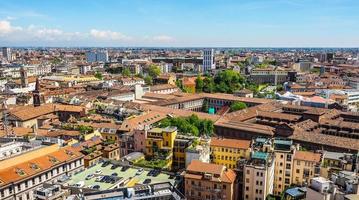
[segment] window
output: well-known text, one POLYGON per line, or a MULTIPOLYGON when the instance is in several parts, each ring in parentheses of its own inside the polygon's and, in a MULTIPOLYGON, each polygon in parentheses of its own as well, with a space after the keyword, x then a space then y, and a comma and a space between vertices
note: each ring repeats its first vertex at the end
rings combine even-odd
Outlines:
POLYGON ((247 191, 249 191, 249 187, 247 185, 246 190, 247 191))

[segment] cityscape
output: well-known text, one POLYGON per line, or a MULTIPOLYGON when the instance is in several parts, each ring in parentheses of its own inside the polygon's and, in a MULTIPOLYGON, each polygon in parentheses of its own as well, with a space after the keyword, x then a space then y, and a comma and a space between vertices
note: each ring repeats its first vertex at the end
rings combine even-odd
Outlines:
POLYGON ((359 2, 352 0, 222 0, 174 1, 156 0, 54 0, 50 1, 24 0, 0 1, 0 200, 108 200, 135 199, 172 200, 359 200, 359 13, 359 2))

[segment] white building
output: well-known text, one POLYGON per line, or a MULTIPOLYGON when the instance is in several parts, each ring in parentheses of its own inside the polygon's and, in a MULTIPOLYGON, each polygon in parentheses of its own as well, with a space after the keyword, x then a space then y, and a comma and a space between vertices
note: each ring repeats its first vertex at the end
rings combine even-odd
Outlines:
POLYGON ((81 65, 79 68, 79 70, 80 74, 84 74, 84 75, 88 73, 90 70, 91 72, 91 65, 81 65))
MULTIPOLYGON (((29 77, 32 76, 40 76, 45 75, 51 73, 51 66, 49 65, 28 65, 23 67, 26 69, 28 78, 29 77)), ((0 77, 5 77, 20 78, 21 76, 20 72, 21 66, 18 66, 14 67, 2 68, 0 71, 0 77)))
POLYGON ((3 58, 9 62, 12 61, 12 56, 11 49, 8 47, 4 47, 3 46, 2 51, 3 58))
POLYGON ((336 191, 336 186, 335 188, 333 182, 322 177, 316 177, 311 180, 311 183, 309 187, 307 187, 307 191, 306 198, 308 200, 327 200, 334 199, 334 198, 336 191))
POLYGON ((189 164, 190 164, 192 160, 198 160, 205 163, 210 163, 210 156, 211 152, 210 151, 210 147, 209 140, 205 139, 201 139, 201 143, 198 145, 192 148, 187 148, 185 151, 185 163, 186 169, 189 164))
POLYGON ((107 62, 109 61, 108 52, 109 51, 93 51, 89 52, 86 52, 86 58, 87 62, 91 63, 92 62, 107 62))
POLYGON ((256 151, 251 153, 251 159, 245 165, 243 170, 244 180, 244 192, 243 190, 244 196, 244 200, 265 200, 268 194, 273 194, 274 182, 274 168, 275 166, 272 154, 263 152, 256 151))
POLYGON ((359 90, 357 89, 346 89, 348 90, 343 90, 344 93, 347 97, 348 110, 355 111, 357 110, 356 106, 359 101, 359 90))
POLYGON ((215 69, 214 54, 214 49, 207 49, 203 51, 203 61, 202 72, 205 72, 215 69))

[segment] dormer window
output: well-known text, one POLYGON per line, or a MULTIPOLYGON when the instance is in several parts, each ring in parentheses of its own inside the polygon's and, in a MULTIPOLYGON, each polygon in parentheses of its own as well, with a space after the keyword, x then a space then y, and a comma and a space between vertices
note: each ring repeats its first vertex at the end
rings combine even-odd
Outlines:
POLYGON ((21 176, 25 176, 26 174, 24 170, 19 168, 16 168, 16 173, 21 176))
POLYGON ((67 150, 65 150, 65 153, 71 157, 75 156, 73 155, 75 154, 71 151, 67 150))
POLYGON ((59 162, 55 157, 51 156, 49 156, 50 163, 51 162, 54 164, 59 162))
POLYGON ((30 165, 31 169, 35 170, 39 170, 40 169, 38 165, 34 163, 31 163, 30 165))

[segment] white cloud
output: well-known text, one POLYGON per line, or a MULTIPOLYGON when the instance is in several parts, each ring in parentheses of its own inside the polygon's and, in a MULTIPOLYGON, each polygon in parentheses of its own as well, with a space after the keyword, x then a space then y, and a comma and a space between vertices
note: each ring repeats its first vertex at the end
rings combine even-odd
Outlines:
POLYGON ((152 40, 155 42, 164 42, 162 43, 173 42, 174 40, 174 38, 170 36, 166 35, 160 35, 152 37, 152 40))
POLYGON ((22 30, 22 28, 20 27, 15 27, 11 25, 10 21, 6 20, 1 20, 0 23, 0 35, 3 35, 11 33, 17 31, 22 30))
POLYGON ((81 44, 89 45, 96 44, 100 45, 103 44, 126 45, 142 45, 168 43, 174 41, 173 37, 166 35, 161 35, 149 37, 134 37, 126 35, 122 33, 109 30, 105 30, 93 29, 87 32, 68 32, 61 29, 55 28, 51 28, 33 25, 30 25, 26 27, 14 26, 9 18, 4 20, 0 20, 0 42, 3 42, 11 44, 32 45, 45 45, 58 44, 60 45, 65 43, 74 45, 81 44))
POLYGON ((92 29, 91 31, 90 29, 90 34, 93 38, 101 40, 106 40, 106 41, 110 40, 117 41, 128 41, 132 39, 132 38, 123 34, 119 32, 115 32, 107 30, 102 30, 92 29))

